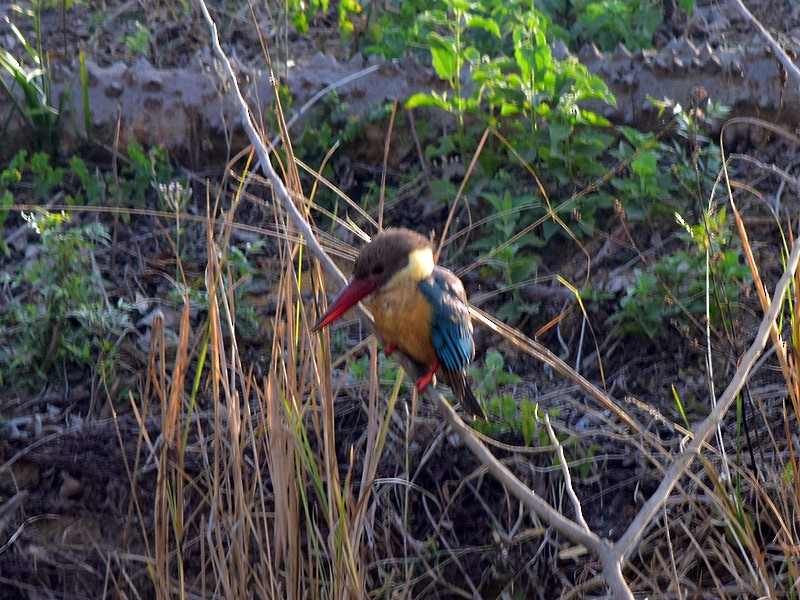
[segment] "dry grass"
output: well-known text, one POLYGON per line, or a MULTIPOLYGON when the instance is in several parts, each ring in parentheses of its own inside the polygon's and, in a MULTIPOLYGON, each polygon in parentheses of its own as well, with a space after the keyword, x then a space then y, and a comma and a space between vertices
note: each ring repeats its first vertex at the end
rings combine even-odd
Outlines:
MULTIPOLYGON (((136 427, 120 416, 113 421, 129 484, 122 537, 130 544, 124 549, 98 548, 105 571, 75 559, 60 568, 82 569, 103 581, 103 596, 123 598, 499 598, 608 597, 608 573, 601 559, 514 491, 511 480, 609 545, 620 538, 694 437, 690 431, 651 408, 613 398, 518 332, 498 325, 493 334, 548 362, 570 381, 555 391, 564 414, 552 419, 550 443, 533 449, 506 446, 459 428, 444 408, 441 415, 403 394, 402 372, 391 382, 383 381, 374 338, 350 351, 370 353, 366 385, 353 389, 346 376, 349 356, 334 355, 328 334, 313 337, 308 330, 319 300, 327 296, 322 267, 276 190, 269 234, 277 241, 276 305, 266 345, 269 369, 260 374, 245 358, 237 336, 236 280, 226 256, 235 210, 222 213, 220 201, 207 203, 205 292, 210 308, 201 328, 191 322, 189 295, 185 295, 174 339, 158 319, 154 323, 146 380, 130 404, 136 427), (503 479, 480 454, 464 444, 486 444, 515 480, 503 479), (609 525, 601 519, 622 510, 633 511, 609 525), (578 429, 570 415, 578 413, 592 426, 578 429), (611 467, 628 469, 617 478, 611 467)), ((772 347, 749 376, 754 383, 736 394, 734 409, 714 423, 718 432, 676 476, 653 515, 633 535, 621 561, 625 584, 638 596, 657 598, 797 598, 800 563, 798 452, 800 298, 796 273, 780 318, 770 330, 772 347)), ((763 278, 765 254, 752 245, 745 216, 735 215, 763 314, 784 298, 770 298, 763 278)), ((301 215, 309 211, 290 150, 283 180, 301 215)), ((776 219, 774 239, 784 237, 784 262, 794 242, 791 231, 776 219)), ((734 208, 749 189, 731 182, 727 199, 734 208)), ((351 257, 355 250, 325 239, 326 248, 351 257)), ((9 551, 14 536, 0 550, 9 551)))
MULTIPOLYGON (((342 394, 344 376, 336 383, 329 339, 308 334, 314 299, 324 297, 323 275, 286 216, 275 210, 275 231, 280 231, 278 301, 274 318, 269 371, 260 379, 241 360, 236 338, 234 285, 225 254, 227 230, 215 235, 214 220, 208 222, 206 291, 213 300, 203 335, 191 329, 186 301, 174 355, 169 353, 165 339, 154 333, 148 389, 142 397, 158 400, 135 407, 142 428, 135 462, 130 465, 132 497, 129 528, 139 521, 147 554, 115 559, 110 587, 119 597, 138 597, 132 582, 141 581, 139 570, 144 563, 156 597, 434 597, 512 597, 517 589, 530 596, 541 576, 551 578, 538 597, 551 597, 554 581, 561 580, 561 598, 604 595, 598 567, 577 548, 560 539, 506 490, 487 480, 487 470, 474 463, 457 484, 428 478, 441 456, 452 451, 445 427, 423 414, 405 421, 395 407, 401 388, 399 378, 388 395, 380 381, 375 341, 367 345, 371 358, 366 396, 345 396, 354 406, 333 405, 342 394), (154 465, 157 474, 152 506, 143 506, 137 483, 146 464, 154 465), (457 521, 467 518, 476 529, 493 530, 493 544, 473 545, 476 536, 457 521), (157 438, 151 440, 143 415, 158 414, 157 438), (213 400, 213 410, 205 414, 196 407, 198 394, 213 400), (505 572, 507 587, 486 576, 505 572), (358 430, 355 434, 342 424, 351 418, 358 430), (433 532, 427 540, 414 536, 420 530, 433 532), (152 513, 153 531, 144 525, 152 513)), ((703 446, 699 468, 686 470, 651 525, 643 529, 624 574, 631 589, 655 598, 714 598, 791 597, 798 572, 796 453, 796 396, 774 406, 786 390, 795 390, 796 355, 785 353, 786 387, 749 390, 750 405, 759 411, 749 415, 746 401, 721 425, 719 442, 703 446)), ((538 449, 545 462, 534 460, 528 449, 513 448, 497 451, 528 486, 565 514, 580 514, 581 498, 567 498, 573 488, 558 472, 574 474, 577 487, 604 495, 604 457, 635 450, 648 477, 661 477, 679 449, 630 426, 643 418, 615 403, 618 416, 595 415, 608 429, 577 433, 556 425, 586 447, 602 448, 607 454, 593 457, 590 472, 575 477, 578 461, 567 464, 558 437, 551 437, 552 445, 538 449)), ((794 332, 798 300, 794 286, 787 319, 794 332)), ((670 423, 674 431, 689 435, 678 423, 670 423)), ((511 339, 520 332, 503 332, 511 339)))

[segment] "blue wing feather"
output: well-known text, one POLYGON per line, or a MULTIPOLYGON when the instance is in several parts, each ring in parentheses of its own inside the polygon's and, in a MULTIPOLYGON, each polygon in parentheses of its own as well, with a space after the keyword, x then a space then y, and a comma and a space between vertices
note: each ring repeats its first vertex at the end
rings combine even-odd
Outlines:
POLYGON ((436 267, 430 277, 420 283, 420 290, 432 307, 431 340, 436 354, 443 369, 448 372, 456 372, 466 367, 474 356, 474 344, 472 336, 472 325, 463 284, 453 273, 441 267, 436 267))
POLYGON ((466 379, 466 367, 474 357, 473 329, 465 291, 462 283, 452 272, 440 267, 435 267, 431 277, 419 283, 419 289, 432 308, 431 321, 431 341, 442 370, 456 397, 464 410, 476 418, 487 418, 466 379))

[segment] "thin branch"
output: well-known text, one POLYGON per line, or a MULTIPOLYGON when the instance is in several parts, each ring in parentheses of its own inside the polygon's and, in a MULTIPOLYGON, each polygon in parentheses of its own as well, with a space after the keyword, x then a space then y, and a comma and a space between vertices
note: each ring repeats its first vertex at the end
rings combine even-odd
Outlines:
POLYGON ((763 37, 778 60, 787 72, 791 74, 800 88, 800 70, 788 56, 782 46, 776 42, 767 30, 751 13, 744 4, 742 0, 733 0, 735 5, 738 7, 743 16, 755 26, 759 34, 763 37))
MULTIPOLYGON (((310 225, 296 207, 284 183, 273 168, 269 159, 269 152, 254 124, 247 104, 243 96, 231 63, 220 44, 218 30, 204 0, 199 0, 199 5, 211 31, 211 38, 212 46, 223 67, 241 113, 242 124, 249 139, 255 149, 259 159, 259 163, 266 177, 273 187, 274 192, 289 215, 292 221, 304 237, 305 242, 330 276, 344 283, 346 279, 336 265, 326 254, 317 240, 310 225)), ((274 74, 270 71, 270 77, 274 79, 274 74)))
POLYGON ((572 502, 575 513, 575 519, 586 531, 591 531, 583 515, 581 504, 573 487, 569 465, 564 453, 563 448, 550 422, 549 415, 545 413, 544 417, 544 421, 548 434, 556 452, 557 457, 561 466, 564 479, 564 484, 568 496, 572 502))
POLYGON ((800 258, 800 237, 794 244, 784 272, 775 289, 771 305, 764 317, 752 344, 741 360, 733 378, 715 408, 696 430, 692 440, 686 448, 674 461, 667 471, 664 478, 656 491, 647 501, 623 535, 614 546, 614 553, 618 552, 624 561, 628 559, 655 515, 664 503, 674 487, 700 452, 701 447, 711 435, 747 381, 753 366, 764 349, 772 327, 783 307, 788 287, 793 280, 800 258))
MULTIPOLYGON (((317 102, 333 91, 357 79, 370 74, 376 71, 380 68, 381 64, 375 64, 347 76, 328 85, 315 94, 304 104, 296 111, 286 124, 287 131, 317 102)), ((281 140, 281 135, 276 135, 272 141, 272 146, 276 148, 281 140)))
POLYGON ((543 521, 574 543, 581 544, 591 551, 600 559, 605 579, 612 591, 614 598, 622 600, 635 598, 621 573, 621 562, 618 558, 619 553, 613 553, 613 545, 608 541, 564 516, 530 489, 503 464, 499 461, 464 422, 441 394, 428 386, 428 394, 453 431, 503 487, 543 521))

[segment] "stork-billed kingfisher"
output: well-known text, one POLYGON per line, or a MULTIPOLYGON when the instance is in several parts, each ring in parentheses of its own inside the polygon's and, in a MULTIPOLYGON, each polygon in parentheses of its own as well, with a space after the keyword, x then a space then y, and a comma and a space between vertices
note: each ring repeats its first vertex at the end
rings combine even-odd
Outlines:
POLYGON ((486 418, 466 379, 466 367, 474 357, 473 330, 464 287, 459 278, 449 270, 435 265, 432 244, 426 237, 407 229, 389 228, 377 234, 361 250, 355 261, 352 277, 314 327, 315 331, 335 321, 358 302, 365 298, 384 343, 384 352, 388 355, 396 348, 414 360, 426 373, 416 380, 415 387, 420 392, 433 382, 437 370, 441 370, 463 409, 474 417, 486 418))

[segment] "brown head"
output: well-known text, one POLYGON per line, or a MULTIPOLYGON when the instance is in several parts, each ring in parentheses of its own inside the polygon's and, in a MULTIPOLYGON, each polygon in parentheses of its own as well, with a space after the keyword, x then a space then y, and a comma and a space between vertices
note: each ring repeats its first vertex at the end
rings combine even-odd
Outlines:
POLYGON ((421 280, 429 276, 433 269, 433 251, 431 242, 423 236, 411 230, 400 228, 389 228, 377 234, 361 250, 355 262, 352 277, 314 327, 314 331, 331 323, 340 317, 359 301, 393 281, 407 277, 411 279, 421 280))

